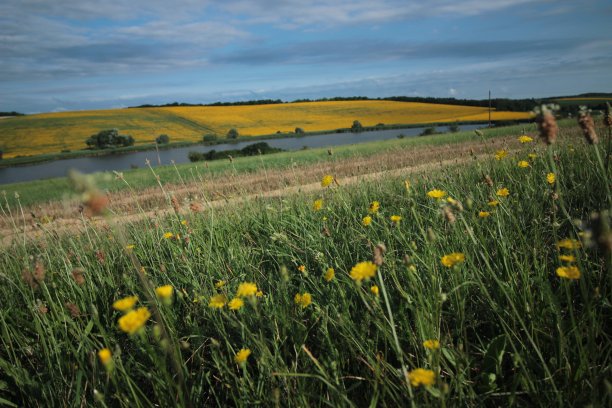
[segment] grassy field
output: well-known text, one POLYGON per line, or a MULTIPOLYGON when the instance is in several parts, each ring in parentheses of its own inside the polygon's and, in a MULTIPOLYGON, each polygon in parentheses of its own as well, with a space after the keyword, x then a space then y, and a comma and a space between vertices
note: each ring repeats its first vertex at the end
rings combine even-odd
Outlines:
POLYGON ((609 191, 610 170, 604 168, 601 148, 569 137, 571 129, 564 127, 557 142, 533 157, 536 141, 524 144, 516 156, 494 158, 410 178, 393 178, 344 186, 323 177, 318 192, 191 212, 188 216, 152 217, 136 224, 112 223, 109 229, 88 228, 85 234, 60 237, 50 230, 40 241, 16 243, 1 254, 0 317, 0 403, 10 406, 298 406, 610 406, 612 347, 610 336, 611 267, 609 213, 612 197, 609 191))
MULTIPOLYGON (((359 120, 363 126, 373 126, 379 123, 388 125, 464 121, 486 121, 488 117, 487 108, 386 101, 341 101, 244 106, 179 107, 124 109, 51 113, 8 118, 0 121, 0 147, 4 152, 4 158, 10 158, 21 155, 32 155, 59 152, 63 150, 80 150, 86 147, 85 139, 103 129, 118 128, 122 134, 132 135, 138 144, 150 143, 160 134, 168 134, 172 141, 201 141, 204 134, 214 134, 223 138, 231 128, 236 128, 240 134, 254 136, 275 134, 279 132, 293 132, 297 126, 308 132, 350 127, 354 120, 359 120)), ((494 112, 492 116, 493 120, 513 120, 529 118, 529 114, 521 112, 494 112)))

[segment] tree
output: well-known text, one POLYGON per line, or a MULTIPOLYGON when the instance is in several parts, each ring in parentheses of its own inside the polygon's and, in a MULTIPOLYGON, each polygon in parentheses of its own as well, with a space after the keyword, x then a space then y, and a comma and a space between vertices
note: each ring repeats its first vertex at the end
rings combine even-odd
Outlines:
POLYGON ((361 132, 363 131, 363 127, 359 120, 354 120, 352 125, 351 128, 351 132, 356 133, 361 132))
POLYGON ((234 128, 233 128, 228 131, 227 136, 228 139, 237 139, 239 135, 239 132, 234 128))
POLYGON ((168 144, 170 141, 170 139, 168 135, 164 134, 160 135, 154 141, 158 144, 168 144))
POLYGON ((305 133, 305 132, 302 128, 298 127, 296 127, 294 133, 298 135, 304 135, 305 133))
POLYGON ((449 126, 449 130, 451 133, 455 133, 459 132, 460 129, 458 124, 456 123, 453 124, 449 126))
POLYGON ((120 135, 117 129, 110 129, 101 131, 89 137, 86 141, 87 146, 92 149, 102 149, 111 148, 132 146, 135 141, 133 137, 129 135, 120 135))
POLYGON ((203 136, 203 142, 214 142, 218 140, 218 139, 217 135, 213 134, 207 134, 203 136))

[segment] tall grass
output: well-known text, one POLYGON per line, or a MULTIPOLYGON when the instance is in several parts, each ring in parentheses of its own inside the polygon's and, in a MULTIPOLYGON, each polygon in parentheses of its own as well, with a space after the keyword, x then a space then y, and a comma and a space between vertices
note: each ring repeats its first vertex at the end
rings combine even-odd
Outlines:
POLYGON ((104 406, 429 406, 501 406, 606 405, 610 403, 610 305, 611 263, 609 248, 593 246, 603 228, 590 228, 591 213, 610 209, 610 196, 605 187, 611 175, 601 167, 595 148, 573 140, 574 147, 557 144, 529 159, 531 144, 515 155, 411 178, 408 189, 404 179, 393 178, 343 187, 341 180, 315 194, 256 201, 222 209, 208 208, 183 218, 179 213, 130 225, 115 223, 107 230, 96 229, 84 219, 85 235, 59 238, 52 233, 33 243, 17 243, 0 255, 1 278, 0 403, 19 406, 99 405, 104 406), (119 330, 117 321, 123 314, 113 309, 113 301, 134 294, 153 314, 142 330, 131 336, 119 330), (254 282, 262 296, 244 297, 244 306, 237 311, 209 307, 212 296, 223 293, 231 301, 242 282, 254 282), (354 282, 349 273, 356 264, 374 259, 380 266, 371 281, 354 282), (566 264, 558 255, 573 255, 581 276, 576 281, 557 277, 556 270, 566 264), (411 384, 405 374, 419 368, 433 371, 434 383, 429 386, 411 384), (175 289, 170 301, 158 298, 152 288, 168 284, 175 289), (440 260, 449 253, 463 253, 466 260, 448 268, 440 260), (567 237, 582 243, 574 250, 559 249, 556 244, 567 237), (460 204, 426 196, 433 189, 441 189, 460 204), (112 351, 112 359, 103 364, 96 354, 105 347, 112 351), (311 293, 312 303, 295 304, 295 294, 311 293), (252 352, 242 364, 234 361, 241 348, 252 352), (380 242, 386 249, 383 262, 372 254, 380 242), (440 348, 425 348, 425 340, 439 340, 440 348), (329 283, 324 277, 330 266, 336 275, 329 283), (368 213, 371 202, 381 203, 378 212, 368 213), (313 201, 323 198, 323 208, 315 212, 313 201), (507 197, 496 196, 502 187, 510 190, 507 197), (517 167, 518 160, 529 161, 529 168, 517 167), (370 214, 372 223, 364 227, 362 218, 370 214), (553 184, 546 182, 550 171, 557 177, 553 184), (482 219, 479 211, 491 213, 482 219), (402 218, 392 223, 392 214, 402 218))

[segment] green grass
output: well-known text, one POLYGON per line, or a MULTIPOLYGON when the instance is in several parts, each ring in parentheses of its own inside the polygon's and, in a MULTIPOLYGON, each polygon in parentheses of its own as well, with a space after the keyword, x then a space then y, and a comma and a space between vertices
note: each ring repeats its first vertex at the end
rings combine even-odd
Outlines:
MULTIPOLYGON (((162 183, 176 183, 178 178, 176 171, 185 182, 199 180, 202 174, 216 176, 257 171, 262 169, 262 162, 267 169, 290 168, 296 166, 321 162, 328 160, 327 148, 298 151, 279 153, 263 157, 252 157, 238 158, 231 163, 224 161, 215 161, 208 163, 208 169, 203 163, 193 164, 180 164, 175 167, 171 166, 156 167, 155 170, 162 183)), ((430 145, 432 146, 478 140, 481 138, 471 131, 465 132, 399 139, 333 147, 335 158, 347 158, 368 156, 398 149, 430 145)), ((28 206, 64 198, 72 192, 67 178, 55 178, 46 180, 0 185, 0 191, 5 191, 8 202, 16 206, 15 193, 19 193, 22 206, 28 206)), ((154 186, 158 183, 151 176, 150 170, 144 168, 123 171, 124 177, 135 190, 154 186)), ((535 132, 535 125, 517 125, 483 130, 486 139, 518 134, 523 129, 529 132, 535 132)), ((128 188, 124 182, 117 180, 109 173, 98 173, 94 178, 101 189, 113 192, 128 188)), ((570 121, 562 121, 559 126, 567 127, 574 123, 570 121)))
POLYGON ((611 255, 587 244, 599 238, 600 231, 589 227, 590 213, 610 209, 611 194, 605 187, 612 174, 603 170, 595 147, 575 143, 574 148, 554 144, 547 155, 536 158, 527 169, 517 168, 515 160, 488 161, 412 178, 412 187, 406 191, 404 180, 391 178, 352 186, 327 188, 311 196, 300 195, 191 214, 183 225, 180 218, 153 219, 134 225, 116 225, 106 232, 89 228, 84 235, 59 238, 50 230, 39 243, 18 244, 1 253, 0 360, 0 402, 11 401, 18 406, 98 405, 103 406, 258 406, 605 406, 610 404, 611 352, 610 331, 611 255), (131 337, 117 328, 121 313, 112 309, 113 300, 135 294, 154 314, 141 332, 131 337), (240 282, 255 282, 265 295, 247 301, 240 311, 210 309, 207 302, 218 292, 233 297, 240 282), (372 259, 372 248, 380 242, 386 245, 384 262, 371 282, 356 283, 348 276, 354 264, 372 259), (440 188, 462 203, 463 211, 452 206, 456 222, 446 222, 440 208, 449 204, 426 197, 427 190, 440 188), (582 278, 568 281, 557 276, 560 252, 574 255, 582 278), (433 370, 436 382, 430 387, 408 387, 403 373, 418 368, 433 370), (555 243, 564 238, 578 239, 590 230, 595 235, 576 251, 557 250, 555 243), (171 304, 157 300, 151 288, 169 283, 176 289, 171 304), (449 269, 441 264, 441 256, 453 252, 465 253, 465 261, 449 269), (113 351, 114 370, 106 370, 95 354, 105 346, 113 351), (360 225, 374 199, 381 203, 370 227, 360 225), (234 364, 234 354, 244 347, 253 352, 244 365, 234 364), (493 209, 487 204, 503 186, 511 192, 493 209), (312 293, 312 304, 302 308, 294 303, 295 294, 312 293), (430 352, 422 345, 426 339, 439 339, 442 348, 430 352), (73 268, 83 268, 84 284, 79 286, 72 277, 73 268), (322 276, 329 266, 335 268, 336 278, 327 283, 322 276), (36 264, 47 273, 27 284, 28 272, 36 276, 36 264), (322 211, 312 211, 312 200, 322 197, 325 203, 322 211), (548 185, 545 175, 552 170, 558 175, 555 185, 548 185), (71 317, 66 304, 78 305, 81 314, 71 317), (162 238, 165 231, 181 235, 179 240, 162 238), (399 225, 392 226, 389 216, 402 215, 399 225), (478 210, 491 210, 489 218, 478 218, 478 210), (482 182, 484 173, 491 176, 493 187, 482 182), (379 286, 379 298, 371 292, 371 285, 379 286), (219 279, 227 282, 222 288, 214 288, 219 279))

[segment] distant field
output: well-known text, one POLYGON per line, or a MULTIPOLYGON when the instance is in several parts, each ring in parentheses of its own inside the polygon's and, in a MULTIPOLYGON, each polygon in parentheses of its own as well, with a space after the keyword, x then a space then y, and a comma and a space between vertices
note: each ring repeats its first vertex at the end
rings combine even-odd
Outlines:
MULTIPOLYGON (((136 144, 150 143, 160 134, 168 134, 172 141, 198 141, 206 134, 215 134, 223 138, 231 128, 236 128, 242 136, 254 136, 294 131, 297 126, 308 132, 350 127, 354 120, 359 120, 363 126, 373 126, 379 123, 390 124, 412 124, 459 121, 484 121, 488 119, 488 108, 450 105, 387 101, 335 101, 331 102, 312 102, 285 104, 242 106, 175 107, 106 110, 51 113, 15 117, 0 121, 0 149, 4 150, 4 157, 9 158, 17 156, 59 152, 63 150, 79 150, 84 148, 87 137, 103 129, 118 128, 122 134, 132 135, 136 140, 136 144)), ((515 120, 529 118, 530 114, 525 112, 492 112, 492 120, 515 120)))

